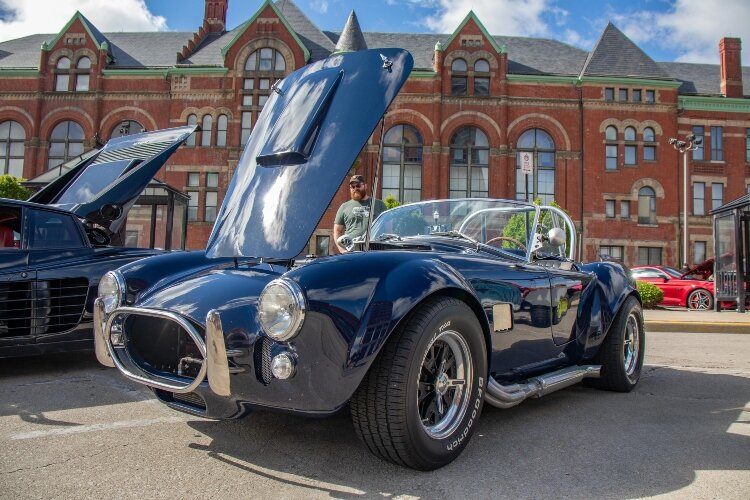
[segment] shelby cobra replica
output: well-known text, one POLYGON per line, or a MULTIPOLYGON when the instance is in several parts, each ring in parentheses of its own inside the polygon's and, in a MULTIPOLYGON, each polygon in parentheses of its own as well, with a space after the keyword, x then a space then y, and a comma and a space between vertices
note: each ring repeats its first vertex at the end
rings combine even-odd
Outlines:
POLYGON ((164 252, 152 249, 126 248, 120 245, 118 232, 124 224, 129 210, 144 189, 171 155, 196 128, 192 126, 145 133, 112 139, 98 152, 84 155, 79 163, 35 194, 27 201, 0 199, 0 358, 93 348, 93 306, 99 281, 103 274, 135 260, 164 252))
POLYGON ((238 418, 253 410, 264 409, 320 416, 335 413, 348 403, 357 432, 374 455, 401 465, 429 471, 448 463, 464 449, 477 425, 484 402, 507 408, 589 378, 597 387, 629 392, 640 378, 644 349, 643 317, 638 292, 621 265, 603 262, 583 265, 572 260, 577 237, 571 220, 561 209, 488 199, 426 201, 386 211, 374 222, 366 238, 347 254, 296 260, 344 177, 412 68, 412 56, 400 49, 383 49, 338 55, 293 72, 276 86, 247 144, 204 252, 156 256, 128 265, 103 277, 95 306, 96 352, 100 363, 118 368, 126 377, 151 387, 158 399, 176 410, 217 419, 238 418))

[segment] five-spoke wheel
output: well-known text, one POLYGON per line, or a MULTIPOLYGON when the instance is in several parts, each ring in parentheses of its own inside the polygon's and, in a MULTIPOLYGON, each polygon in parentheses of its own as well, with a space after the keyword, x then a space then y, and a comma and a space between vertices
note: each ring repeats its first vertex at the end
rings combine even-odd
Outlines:
POLYGON ((713 308, 713 297, 710 292, 704 289, 696 289, 689 294, 687 300, 687 308, 695 310, 709 310, 713 308))

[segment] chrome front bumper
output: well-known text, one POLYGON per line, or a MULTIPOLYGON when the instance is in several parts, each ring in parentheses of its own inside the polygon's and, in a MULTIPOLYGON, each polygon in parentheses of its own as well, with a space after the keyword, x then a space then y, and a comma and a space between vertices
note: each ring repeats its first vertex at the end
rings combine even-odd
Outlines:
POLYGON ((110 367, 115 367, 128 378, 136 382, 152 387, 175 393, 188 393, 193 391, 208 377, 208 385, 214 393, 220 396, 227 396, 231 395, 228 360, 220 316, 216 310, 209 311, 206 318, 206 342, 191 324, 179 315, 166 311, 129 307, 119 307, 107 316, 101 299, 96 299, 94 306, 94 335, 96 357, 101 364, 110 367), (127 355, 126 348, 113 346, 110 340, 110 334, 113 322, 117 317, 128 314, 135 314, 166 319, 176 323, 187 332, 197 347, 203 359, 198 375, 189 383, 166 382, 152 378, 147 372, 136 373, 121 361, 120 356, 127 355))

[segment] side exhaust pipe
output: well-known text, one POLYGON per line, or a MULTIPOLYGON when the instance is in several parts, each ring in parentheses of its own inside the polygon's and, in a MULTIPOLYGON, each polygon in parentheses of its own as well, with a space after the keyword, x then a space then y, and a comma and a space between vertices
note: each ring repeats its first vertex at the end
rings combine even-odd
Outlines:
POLYGON ((578 383, 587 378, 600 378, 601 365, 585 365, 568 367, 557 371, 531 378, 524 383, 508 385, 502 385, 490 377, 485 396, 485 401, 493 406, 500 408, 509 408, 517 405, 527 398, 538 398, 578 383))

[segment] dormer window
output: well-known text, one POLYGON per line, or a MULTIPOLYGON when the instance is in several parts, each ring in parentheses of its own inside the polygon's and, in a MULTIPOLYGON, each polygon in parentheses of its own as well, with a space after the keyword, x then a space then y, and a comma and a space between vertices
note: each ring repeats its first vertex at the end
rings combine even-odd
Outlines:
POLYGON ((55 73, 55 91, 62 92, 68 91, 69 87, 70 77, 71 60, 66 57, 62 57, 57 61, 55 73))
POLYGON ((490 67, 488 62, 484 59, 478 59, 474 65, 474 95, 479 96, 490 96, 490 67))
POLYGON ((81 57, 78 61, 76 65, 75 80, 75 91, 88 91, 90 78, 91 60, 87 57, 81 57))
POLYGON ((465 60, 458 58, 453 61, 451 67, 451 95, 458 96, 462 96, 467 95, 467 64, 465 60))

